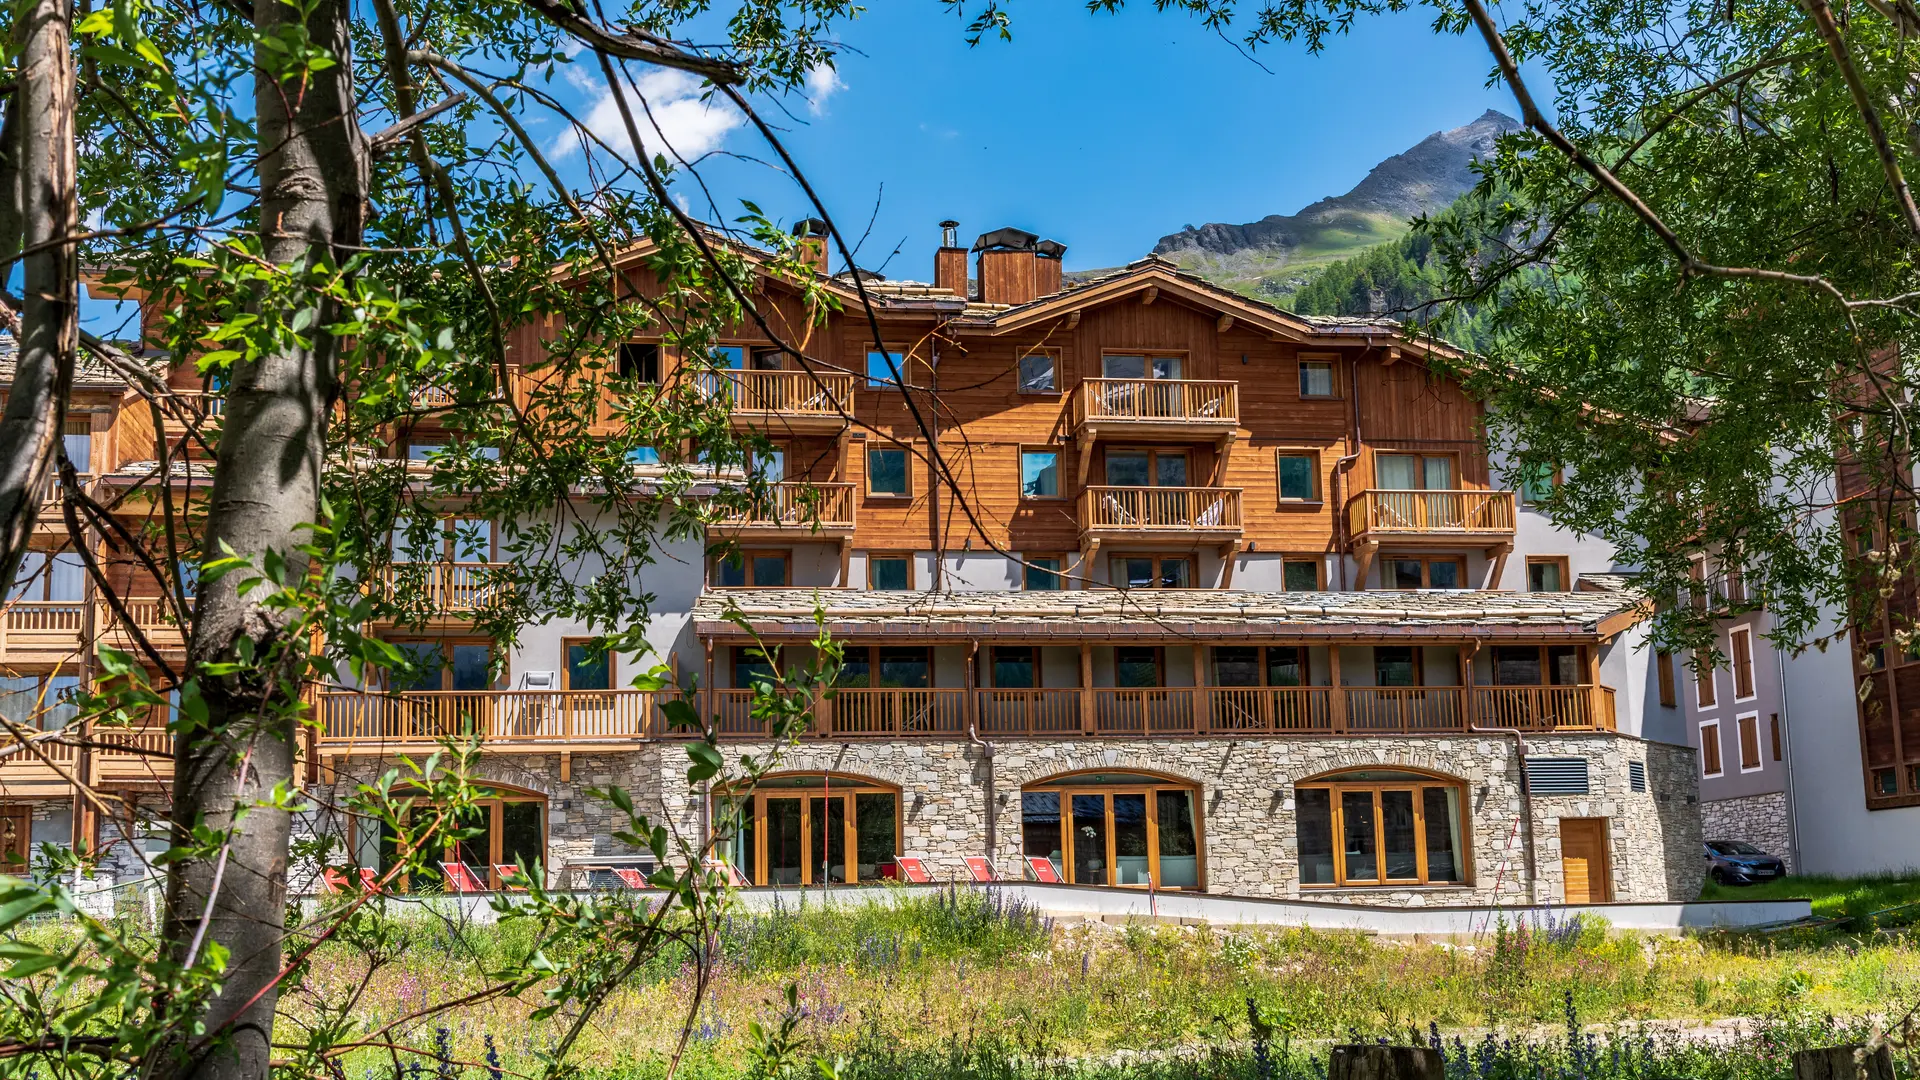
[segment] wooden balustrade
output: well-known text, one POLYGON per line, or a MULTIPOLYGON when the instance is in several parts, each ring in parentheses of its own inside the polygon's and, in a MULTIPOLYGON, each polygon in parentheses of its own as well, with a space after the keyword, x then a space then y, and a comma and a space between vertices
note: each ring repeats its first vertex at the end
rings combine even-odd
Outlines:
POLYGON ((966 693, 965 689, 905 688, 841 688, 825 699, 823 730, 835 736, 962 736, 966 730, 966 693))
POLYGON ((477 738, 489 742, 602 742, 638 739, 661 726, 655 719, 656 695, 648 691, 609 690, 601 691, 434 691, 393 694, 345 691, 320 693, 314 706, 324 742, 359 744, 430 744, 446 738, 477 738))
POLYGON ((1080 522, 1082 531, 1239 533, 1242 528, 1242 489, 1217 487, 1147 487, 1089 486, 1082 492, 1080 522))
POLYGON ((1094 733, 1102 735, 1126 735, 1145 736, 1191 734, 1196 731, 1196 692, 1191 688, 1097 688, 1092 691, 1094 714, 1094 733))
MULTIPOLYGON (((12 600, 0 605, 0 659, 63 662, 84 650, 89 607, 93 607, 93 624, 96 635, 124 648, 127 636, 118 625, 115 614, 104 599, 65 601, 12 600)), ((122 601, 133 621, 151 643, 160 648, 183 648, 186 633, 169 618, 170 606, 158 597, 127 597, 122 601)))
POLYGON ((1344 687, 1346 718, 1345 733, 1412 733, 1465 730, 1467 710, 1466 689, 1462 687, 1344 687))
POLYGON ((1515 504, 1513 492, 1469 490, 1406 490, 1368 489, 1357 494, 1348 504, 1350 532, 1357 537, 1364 534, 1512 534, 1515 528, 1515 504))
POLYGON ((788 481, 770 484, 768 496, 739 512, 726 513, 714 523, 730 527, 810 530, 816 525, 822 528, 851 528, 854 524, 854 487, 853 483, 833 482, 788 481))
POLYGON ((506 587, 494 580, 495 574, 511 565, 506 563, 418 563, 396 562, 383 569, 379 576, 383 594, 390 599, 395 595, 396 583, 421 588, 424 605, 439 612, 455 613, 475 611, 485 606, 491 599, 496 589, 506 587))
POLYGON ((1123 379, 1097 378, 1083 380, 1076 395, 1076 416, 1080 423, 1112 421, 1191 424, 1197 426, 1238 426, 1237 383, 1230 381, 1123 379))
MULTIPOLYGON (((1481 726, 1541 730, 1567 728, 1612 727, 1610 712, 1600 716, 1600 722, 1596 722, 1595 697, 1592 686, 1570 685, 1564 686, 1488 687, 1476 688, 1474 705, 1477 725, 1481 726)), ((1602 688, 1609 700, 1611 691, 1602 688)))
POLYGON ((727 397, 736 412, 775 413, 792 416, 831 417, 842 420, 851 413, 855 380, 851 373, 795 370, 729 370, 698 373, 698 385, 710 395, 727 397))
POLYGON ((990 736, 1054 736, 1082 734, 1082 691, 1078 688, 1040 689, 991 688, 978 690, 975 698, 979 733, 990 736))
POLYGON ((1209 731, 1222 734, 1326 734, 1334 729, 1331 706, 1333 691, 1331 687, 1208 687, 1209 707, 1207 713, 1209 731))

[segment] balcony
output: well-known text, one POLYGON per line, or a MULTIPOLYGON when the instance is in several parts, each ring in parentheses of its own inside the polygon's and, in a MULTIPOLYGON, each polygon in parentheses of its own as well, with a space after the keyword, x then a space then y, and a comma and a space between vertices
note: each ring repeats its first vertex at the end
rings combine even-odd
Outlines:
MULTIPOLYGON (((70 601, 7 601, 0 609, 0 662, 11 664, 60 664, 76 661, 89 650, 88 629, 91 624, 94 639, 131 652, 136 646, 131 635, 118 623, 110 606, 103 599, 70 601)), ((150 643, 165 653, 185 650, 185 632, 168 618, 168 606, 159 598, 135 597, 121 601, 133 622, 150 643)))
POLYGON ((856 379, 848 372, 773 370, 729 370, 698 373, 698 386, 710 396, 725 396, 730 402, 735 426, 759 428, 780 433, 836 435, 847 427, 856 379))
POLYGON ((1081 492, 1079 520, 1082 537, 1095 540, 1166 540, 1189 541, 1209 538, 1228 542, 1242 535, 1242 488, 1203 487, 1143 487, 1089 486, 1081 492))
POLYGON ((1515 500, 1511 491, 1365 489, 1347 503, 1349 534, 1362 543, 1405 541, 1429 542, 1453 538, 1490 547, 1511 542, 1515 529, 1515 500))
POLYGON ((772 538, 792 539, 800 536, 849 537, 855 528, 853 483, 794 481, 770 484, 768 497, 736 513, 723 513, 712 522, 712 527, 730 536, 743 539, 772 538))
POLYGON ((1123 379, 1095 378, 1082 381, 1074 397, 1074 422, 1082 435, 1153 436, 1184 438, 1219 438, 1233 435, 1239 427, 1237 383, 1229 381, 1123 379))
POLYGON ((491 562, 429 563, 395 562, 380 570, 376 578, 378 594, 390 600, 394 597, 397 584, 420 588, 421 605, 436 615, 467 615, 484 608, 501 590, 511 587, 493 579, 513 564, 491 562))
MULTIPOLYGON (((1613 696, 1610 688, 1581 685, 1540 687, 1206 687, 1006 689, 922 688, 842 688, 814 704, 813 738, 965 740, 970 730, 991 738, 1079 738, 1408 736, 1464 733, 1474 726, 1515 728, 1535 732, 1614 729, 1613 696)), ((492 751, 543 752, 586 746, 616 746, 685 735, 671 728, 661 707, 676 692, 611 691, 321 692, 315 702, 322 752, 341 754, 430 748, 445 738, 477 738, 492 751)), ((768 717, 755 714, 752 690, 719 689, 698 693, 693 704, 725 738, 768 738, 768 717)))
MULTIPOLYGON (((165 730, 165 716, 154 716, 146 726, 130 728, 97 728, 87 733, 87 740, 101 745, 91 748, 86 761, 87 783, 102 786, 168 783, 173 777, 172 736, 165 730)), ((10 795, 51 794, 71 794, 70 779, 81 779, 81 749, 75 745, 43 740, 30 750, 19 751, 0 760, 0 782, 10 795)), ((0 742, 12 742, 10 737, 0 736, 0 742)))

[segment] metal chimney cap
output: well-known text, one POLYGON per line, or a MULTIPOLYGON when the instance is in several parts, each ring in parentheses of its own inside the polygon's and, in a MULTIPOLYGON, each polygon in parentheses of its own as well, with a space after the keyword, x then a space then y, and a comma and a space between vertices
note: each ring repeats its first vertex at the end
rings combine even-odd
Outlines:
POLYGON ((804 218, 795 222, 791 229, 792 235, 797 237, 814 236, 826 236, 829 230, 827 224, 822 220, 817 218, 804 218))
POLYGON ((1018 251, 1032 251, 1039 237, 1035 234, 1011 227, 1004 227, 980 235, 971 250, 977 252, 992 249, 1004 249, 1018 251))
POLYGON ((1067 249, 1066 245, 1050 239, 1040 241, 1034 245, 1035 252, 1042 257, 1054 259, 1062 259, 1067 249))

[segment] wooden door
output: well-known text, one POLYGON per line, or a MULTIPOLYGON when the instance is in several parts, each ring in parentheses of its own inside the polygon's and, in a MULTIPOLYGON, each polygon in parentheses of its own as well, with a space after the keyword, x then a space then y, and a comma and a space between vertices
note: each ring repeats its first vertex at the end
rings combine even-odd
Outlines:
POLYGON ((1608 821, 1604 818, 1560 818, 1559 822, 1566 904, 1605 903, 1611 900, 1608 849, 1608 821))
POLYGON ((30 806, 21 804, 0 806, 0 873, 15 875, 24 873, 30 863, 32 847, 31 840, 32 811, 30 806))

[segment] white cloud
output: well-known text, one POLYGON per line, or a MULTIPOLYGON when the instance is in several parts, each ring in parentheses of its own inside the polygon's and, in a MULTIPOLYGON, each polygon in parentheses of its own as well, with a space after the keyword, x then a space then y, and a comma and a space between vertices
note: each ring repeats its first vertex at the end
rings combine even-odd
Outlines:
POLYGON ((805 84, 807 95, 809 112, 816 116, 824 114, 827 100, 835 93, 845 88, 845 84, 839 77, 834 67, 823 65, 809 69, 805 84))
MULTIPOLYGON (((636 78, 638 97, 628 92, 627 101, 647 154, 661 153, 690 161, 719 147, 730 132, 744 124, 744 117, 722 101, 701 99, 702 80, 688 73, 667 69, 654 69, 636 78)), ((582 122, 600 140, 623 156, 630 155, 631 145, 617 102, 603 84, 593 96, 582 122)), ((579 150, 580 138, 570 130, 555 140, 549 151, 554 158, 564 158, 579 150)))

